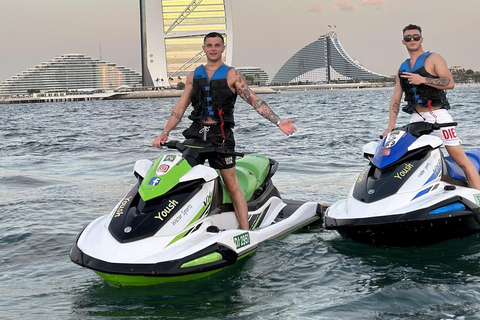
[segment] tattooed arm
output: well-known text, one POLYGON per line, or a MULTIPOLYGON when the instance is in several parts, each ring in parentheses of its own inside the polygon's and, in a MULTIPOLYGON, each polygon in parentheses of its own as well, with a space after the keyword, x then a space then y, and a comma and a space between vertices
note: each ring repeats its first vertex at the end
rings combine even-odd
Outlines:
POLYGON ((239 96, 245 101, 249 104, 261 115, 276 125, 280 119, 271 109, 266 102, 259 98, 248 86, 244 77, 241 73, 234 69, 231 70, 234 72, 235 79, 236 77, 235 88, 239 96))
POLYGON ((438 88, 443 87, 447 87, 450 83, 451 82, 449 78, 445 77, 443 78, 425 78, 425 84, 429 85, 430 86, 438 88))
POLYGON ((191 102, 190 97, 191 92, 193 87, 193 71, 187 78, 185 89, 180 98, 172 110, 166 125, 165 125, 164 129, 157 138, 154 139, 152 143, 153 146, 159 148, 167 141, 170 131, 174 129, 180 122, 187 108, 191 102))
POLYGON ((403 93, 403 91, 400 85, 400 80, 397 74, 394 92, 391 98, 389 108, 389 120, 387 128, 383 133, 382 136, 384 136, 394 129, 396 121, 397 116, 398 116, 400 109, 400 103, 403 93))
POLYGON ((454 89, 454 82, 453 77, 448 67, 446 62, 441 55, 437 54, 430 55, 431 61, 428 63, 433 62, 434 71, 430 73, 437 76, 440 78, 426 78, 425 84, 436 88, 444 90, 449 89, 454 89))
POLYGON ((240 97, 254 108, 258 113, 271 122, 277 125, 281 130, 283 132, 288 135, 293 133, 297 130, 293 124, 296 120, 288 119, 281 120, 279 116, 275 114, 273 110, 269 107, 267 103, 258 97, 248 86, 246 81, 244 77, 241 73, 234 69, 230 69, 230 70, 227 76, 229 84, 232 83, 234 88, 237 92, 240 97))

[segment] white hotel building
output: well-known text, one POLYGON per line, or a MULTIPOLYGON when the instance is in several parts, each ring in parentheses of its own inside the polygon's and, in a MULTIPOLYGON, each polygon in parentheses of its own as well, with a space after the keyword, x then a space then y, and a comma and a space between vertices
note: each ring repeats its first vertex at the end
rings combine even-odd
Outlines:
POLYGON ((104 61, 86 56, 82 54, 64 54, 25 71, 5 81, 0 84, 0 96, 23 95, 27 95, 29 90, 37 90, 41 92, 68 91, 83 90, 87 89, 96 90, 113 90, 120 86, 133 86, 141 84, 141 76, 136 71, 104 61))

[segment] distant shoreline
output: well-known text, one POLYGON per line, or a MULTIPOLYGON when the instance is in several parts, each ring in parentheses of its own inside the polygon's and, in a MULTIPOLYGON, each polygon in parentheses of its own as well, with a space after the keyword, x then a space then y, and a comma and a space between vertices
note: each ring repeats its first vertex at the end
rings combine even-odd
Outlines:
MULTIPOLYGON (((180 97, 184 90, 168 89, 169 90, 162 90, 142 91, 130 92, 132 93, 119 94, 108 99, 114 100, 125 99, 140 99, 161 98, 180 97)), ((279 93, 270 87, 252 87, 253 91, 258 94, 274 94, 279 93)))
MULTIPOLYGON (((109 92, 89 94, 61 94, 44 97, 37 97, 33 96, 17 98, 12 98, 0 100, 0 104, 44 103, 49 102, 83 101, 100 100, 111 100, 134 99, 144 99, 171 98, 180 97, 184 90, 170 89, 163 90, 152 90, 127 92, 123 93, 117 92, 109 92)), ((260 87, 254 86, 250 87, 255 94, 277 94, 291 92, 308 92, 328 90, 351 90, 374 89, 393 89, 393 85, 387 85, 372 83, 348 83, 344 84, 329 84, 307 85, 276 86, 260 87)), ((457 87, 480 87, 480 83, 474 83, 468 84, 463 83, 454 85, 457 87)))

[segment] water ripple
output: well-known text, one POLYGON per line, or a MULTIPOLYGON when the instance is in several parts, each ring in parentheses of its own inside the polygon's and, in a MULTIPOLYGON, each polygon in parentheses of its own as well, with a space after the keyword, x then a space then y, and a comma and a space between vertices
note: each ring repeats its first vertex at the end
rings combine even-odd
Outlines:
MULTIPOLYGON (((0 276, 0 291, 9 293, 0 300, 0 318, 51 319, 353 319, 480 319, 480 244, 477 236, 422 248, 396 249, 373 248, 342 239, 339 235, 316 226, 278 241, 269 241, 260 246, 256 254, 236 265, 207 279, 183 284, 146 288, 112 288, 93 273, 70 262, 67 255, 80 229, 98 216, 108 213, 134 182, 132 171, 134 162, 141 158, 154 159, 168 151, 151 148, 151 141, 163 128, 177 99, 152 99, 55 103, 38 105, 2 105, 0 135, 0 276)), ((378 90, 323 91, 262 96, 281 118, 295 118, 298 132, 288 138, 241 100, 237 105, 235 130, 238 152, 261 153, 277 160, 281 164, 273 180, 284 198, 331 203, 345 197, 365 162, 361 154, 363 144, 376 140, 386 126, 391 89, 378 90)), ((458 133, 465 147, 478 147, 479 133, 473 120, 480 117, 480 93, 474 88, 457 88, 449 95, 454 119, 459 122, 458 133)), ((185 120, 171 133, 170 138, 179 140, 189 121, 185 120)), ((402 113, 397 124, 407 123, 408 117, 402 113)))

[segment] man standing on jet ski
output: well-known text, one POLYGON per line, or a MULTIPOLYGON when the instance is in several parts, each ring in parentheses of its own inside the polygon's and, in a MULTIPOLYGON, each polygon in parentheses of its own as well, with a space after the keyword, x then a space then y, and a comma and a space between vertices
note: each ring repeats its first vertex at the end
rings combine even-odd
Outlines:
MULTIPOLYGON (((452 118, 448 111, 450 107, 444 90, 454 88, 454 81, 445 61, 440 54, 424 51, 422 47, 423 40, 421 27, 411 24, 403 28, 403 38, 402 42, 407 48, 410 58, 403 62, 396 77, 396 82, 394 92, 390 102, 388 127, 383 133, 383 137, 393 130, 399 112, 401 99, 404 92, 407 105, 401 110, 412 115, 409 122, 416 122, 423 121, 433 123, 444 123, 453 122, 452 118)), ((480 190, 480 176, 466 155, 462 148, 454 127, 446 127, 435 131, 431 134, 438 136, 443 142, 447 151, 453 160, 462 168, 471 187, 480 190)))
MULTIPOLYGON (((282 120, 272 111, 270 107, 249 88, 243 75, 236 70, 224 64, 222 60, 222 55, 225 49, 223 36, 215 31, 204 36, 204 43, 202 47, 207 59, 206 65, 201 65, 191 72, 187 78, 184 92, 174 107, 168 121, 160 135, 152 141, 152 146, 160 148, 166 142, 169 134, 180 122, 187 108, 191 102, 194 109, 189 117, 193 122, 189 128, 182 133, 186 139, 200 139, 208 141, 217 146, 225 147, 233 152, 235 145, 233 133, 234 119, 233 115, 235 102, 238 95, 254 108, 258 113, 279 127, 282 132, 288 135, 292 134, 297 130, 293 124, 296 120, 288 119, 282 120)), ((235 155, 216 154, 208 159, 212 168, 219 169, 223 180, 232 200, 236 216, 242 229, 248 230, 249 226, 248 219, 248 207, 244 196, 240 188, 236 174, 235 161, 235 155)))

